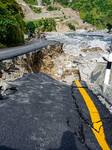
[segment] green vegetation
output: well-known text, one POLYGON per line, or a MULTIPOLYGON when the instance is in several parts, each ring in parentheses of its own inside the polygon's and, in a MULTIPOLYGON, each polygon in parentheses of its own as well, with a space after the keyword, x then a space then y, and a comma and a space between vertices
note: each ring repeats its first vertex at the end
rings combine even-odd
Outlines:
POLYGON ((72 0, 72 2, 69 2, 69 0, 54 0, 56 3, 56 1, 58 2, 65 7, 71 7, 71 8, 80 12, 80 15, 83 21, 86 22, 87 22, 101 28, 105 28, 108 23, 112 24, 112 0, 72 0))
POLYGON ((47 9, 47 11, 60 10, 60 8, 59 7, 55 7, 49 6, 47 9))
POLYGON ((109 23, 106 25, 108 30, 110 31, 108 32, 111 32, 112 26, 112 24, 109 23))
POLYGON ((73 20, 76 25, 79 25, 79 23, 75 20, 73 20))
POLYGON ((62 13, 63 14, 64 14, 63 10, 62 13))
POLYGON ((48 18, 39 20, 38 24, 37 25, 39 29, 43 32, 44 32, 47 31, 45 32, 55 31, 56 29, 56 23, 54 19, 52 18, 46 19, 48 18))
POLYGON ((21 28, 17 25, 13 25, 9 27, 7 35, 7 41, 6 41, 9 47, 10 46, 17 46, 21 45, 24 41, 24 39, 21 28))
POLYGON ((55 17, 55 19, 60 19, 60 17, 55 17))
POLYGON ((20 7, 15 1, 16 0, 0 0, 0 43, 1 43, 0 45, 7 46, 11 46, 22 45, 24 41, 23 37, 23 33, 25 29, 25 24, 23 20, 23 16, 22 11, 20 7))
POLYGON ((58 2, 59 3, 65 7, 68 7, 70 3, 69 1, 71 0, 54 0, 54 2, 58 2))
POLYGON ((26 26, 27 31, 32 31, 30 32, 35 33, 35 28, 37 30, 38 36, 40 32, 49 32, 57 30, 56 29, 56 23, 54 19, 52 18, 46 19, 48 18, 44 19, 42 17, 42 19, 35 21, 31 22, 33 21, 28 22, 26 26))
POLYGON ((46 6, 44 5, 50 5, 51 3, 51 1, 49 0, 42 0, 42 5, 46 6))
POLYGON ((34 7, 30 5, 30 8, 36 13, 41 13, 42 12, 41 8, 34 7))
POLYGON ((38 4, 37 0, 24 0, 27 4, 32 5, 38 5, 38 4))
POLYGON ((35 24, 31 21, 27 23, 26 27, 27 31, 32 31, 30 32, 35 33, 35 28, 36 28, 35 24))
POLYGON ((75 26, 70 23, 68 23, 68 25, 71 30, 75 30, 75 26))

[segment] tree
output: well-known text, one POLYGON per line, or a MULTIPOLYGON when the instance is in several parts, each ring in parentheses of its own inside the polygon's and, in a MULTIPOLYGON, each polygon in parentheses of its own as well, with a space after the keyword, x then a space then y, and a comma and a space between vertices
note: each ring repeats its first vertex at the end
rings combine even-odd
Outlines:
POLYGON ((30 32, 35 33, 35 28, 36 28, 35 24, 31 21, 32 22, 28 22, 27 26, 26 24, 26 29, 32 31, 30 32))
POLYGON ((70 23, 68 23, 68 25, 71 30, 75 30, 75 26, 70 23))
POLYGON ((108 23, 107 25, 106 23, 107 28, 109 31, 110 32, 111 32, 112 26, 112 24, 108 23))

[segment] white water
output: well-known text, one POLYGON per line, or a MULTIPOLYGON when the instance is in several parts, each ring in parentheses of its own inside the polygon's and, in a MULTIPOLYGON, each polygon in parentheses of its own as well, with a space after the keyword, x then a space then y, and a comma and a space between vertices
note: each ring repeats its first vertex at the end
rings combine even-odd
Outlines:
MULTIPOLYGON (((78 50, 77 55, 78 53, 81 49, 89 49, 93 48, 98 47, 105 51, 106 51, 107 48, 109 48, 111 42, 111 38, 110 38, 112 35, 112 34, 108 34, 108 38, 106 35, 105 39, 101 34, 101 36, 97 36, 95 35, 93 36, 85 35, 85 32, 81 33, 73 33, 69 34, 57 33, 51 33, 50 36, 46 37, 50 40, 57 40, 63 43, 64 43, 63 47, 66 52, 66 50, 68 51, 69 49, 69 53, 71 50, 71 53, 74 53, 74 50, 76 54, 76 50, 77 52, 78 50)), ((93 34, 93 32, 91 33, 93 34)))

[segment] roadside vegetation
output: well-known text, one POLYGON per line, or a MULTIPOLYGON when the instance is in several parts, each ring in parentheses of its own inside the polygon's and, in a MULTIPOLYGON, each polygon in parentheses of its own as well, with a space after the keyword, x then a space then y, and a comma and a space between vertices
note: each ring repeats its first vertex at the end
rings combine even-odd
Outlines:
POLYGON ((24 17, 21 9, 19 5, 20 4, 17 4, 15 0, 0 0, 0 47, 14 46, 18 45, 22 45, 24 42, 24 38, 25 24, 23 20, 23 16, 24 17))

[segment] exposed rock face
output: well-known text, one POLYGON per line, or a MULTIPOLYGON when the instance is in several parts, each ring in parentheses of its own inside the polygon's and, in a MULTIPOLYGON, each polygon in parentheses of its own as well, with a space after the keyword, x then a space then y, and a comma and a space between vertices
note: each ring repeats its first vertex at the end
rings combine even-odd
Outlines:
POLYGON ((70 30, 69 26, 65 23, 58 23, 56 27, 56 31, 59 32, 65 32, 70 30))
POLYGON ((67 55, 67 54, 63 52, 61 55, 59 53, 51 54, 44 56, 42 60, 43 64, 41 67, 40 72, 42 72, 52 77, 57 80, 61 81, 66 82, 66 83, 71 85, 73 80, 79 80, 79 74, 78 67, 73 63, 72 62, 73 58, 74 59, 72 55, 67 55))
POLYGON ((53 66, 54 65, 51 58, 55 55, 56 57, 62 53, 63 52, 62 48, 62 44, 59 44, 55 45, 48 45, 48 46, 41 49, 39 50, 41 51, 34 51, 27 54, 22 55, 17 57, 15 57, 9 60, 7 60, 0 62, 0 80, 7 80, 14 79, 20 77, 25 73, 37 73, 41 71, 48 70, 50 70, 53 66))

